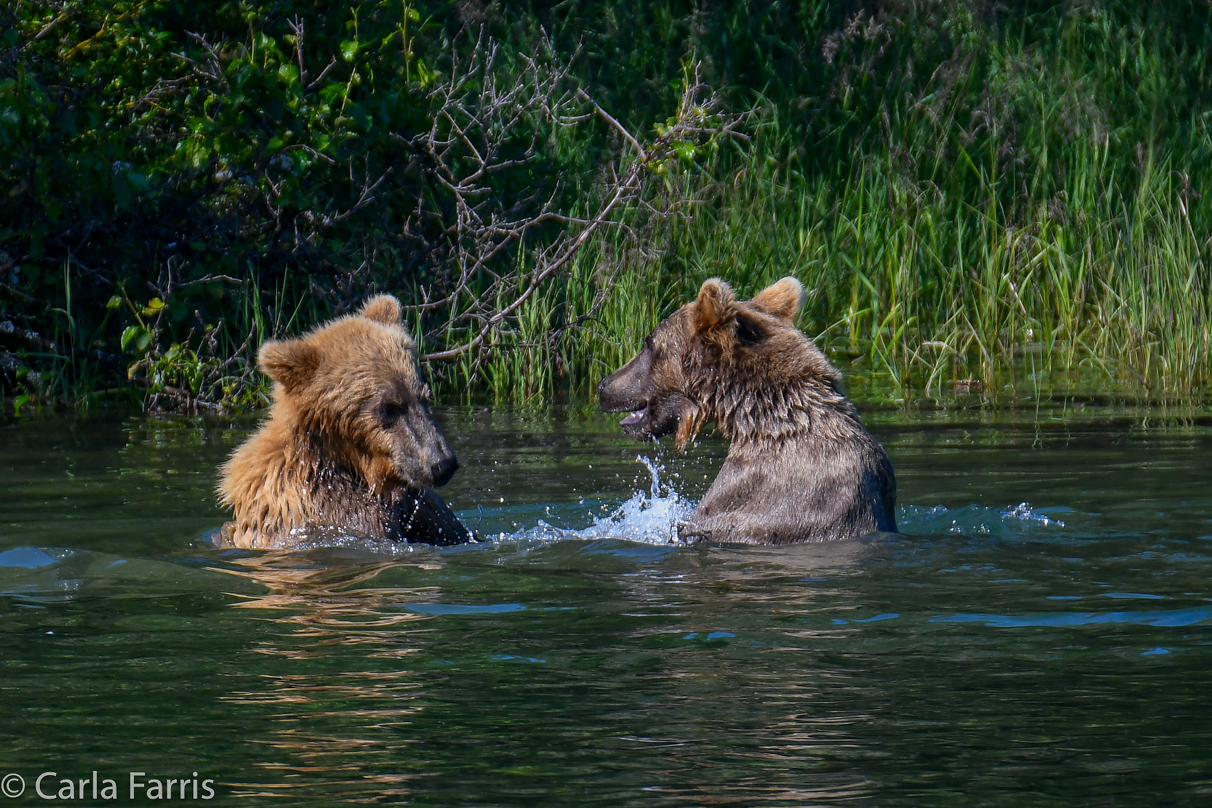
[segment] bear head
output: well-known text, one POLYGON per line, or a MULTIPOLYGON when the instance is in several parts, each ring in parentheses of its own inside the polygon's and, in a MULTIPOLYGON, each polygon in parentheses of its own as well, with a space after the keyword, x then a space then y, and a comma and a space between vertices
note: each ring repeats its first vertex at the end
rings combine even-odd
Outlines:
POLYGON ((322 454, 362 477, 371 489, 382 494, 402 486, 416 491, 446 484, 458 468, 458 461, 428 409, 429 390, 420 373, 415 345, 401 321, 401 304, 392 295, 380 295, 369 300, 356 314, 339 318, 298 339, 264 343, 258 355, 258 367, 274 380, 275 411, 292 420, 299 436, 321 444, 322 454))
POLYGON ((625 432, 639 439, 655 439, 674 433, 679 450, 685 446, 707 420, 720 420, 725 410, 743 408, 746 400, 776 394, 806 376, 834 385, 840 380, 821 352, 792 324, 805 300, 803 285, 793 277, 786 277, 770 286, 748 301, 739 301, 727 283, 713 278, 703 283, 695 300, 672 314, 647 337, 643 349, 622 368, 602 381, 598 388, 601 407, 605 412, 629 412, 620 423, 625 432))

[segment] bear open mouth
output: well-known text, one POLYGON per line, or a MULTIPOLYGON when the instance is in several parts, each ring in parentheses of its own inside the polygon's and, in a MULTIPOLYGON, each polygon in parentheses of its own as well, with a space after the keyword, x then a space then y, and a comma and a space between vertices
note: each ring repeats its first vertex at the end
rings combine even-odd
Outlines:
POLYGON ((620 426, 628 426, 637 424, 643 421, 647 414, 648 407, 646 403, 644 406, 632 412, 623 418, 620 422, 620 426))

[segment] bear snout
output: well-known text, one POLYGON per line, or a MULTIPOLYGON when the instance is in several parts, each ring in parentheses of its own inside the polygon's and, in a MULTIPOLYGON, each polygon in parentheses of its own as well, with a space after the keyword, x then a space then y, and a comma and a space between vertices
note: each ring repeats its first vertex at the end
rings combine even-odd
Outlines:
POLYGON ((431 466, 431 472, 433 479, 433 487, 440 487, 449 482, 459 467, 457 458, 453 453, 443 457, 436 463, 431 466))
POLYGON ((596 391, 599 398, 601 408, 608 413, 613 410, 609 409, 615 405, 613 391, 611 390, 613 375, 602 379, 597 386, 596 391))
POLYGON ((620 371, 602 380, 597 389, 600 407, 604 413, 621 412, 643 409, 647 404, 647 399, 638 388, 633 379, 628 378, 620 371))
POLYGON ((651 377, 652 372, 650 351, 645 349, 621 368, 601 381, 597 388, 600 407, 604 412, 620 412, 640 410, 647 406, 653 391, 651 377))

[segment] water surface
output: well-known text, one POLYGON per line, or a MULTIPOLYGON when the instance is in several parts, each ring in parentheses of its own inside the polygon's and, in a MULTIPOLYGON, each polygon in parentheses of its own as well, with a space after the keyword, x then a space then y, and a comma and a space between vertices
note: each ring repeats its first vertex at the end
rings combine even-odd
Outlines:
POLYGON ((541 419, 471 408, 441 415, 463 467, 444 494, 487 542, 459 549, 395 548, 348 541, 291 554, 216 549, 208 538, 226 516, 212 503, 215 468, 253 425, 253 421, 99 417, 22 420, 0 426, 0 767, 24 776, 30 803, 37 774, 113 778, 125 805, 128 776, 213 779, 218 804, 331 805, 339 801, 453 805, 1207 805, 1212 798, 1212 464, 1212 427, 1206 414, 1175 418, 1153 412, 871 413, 866 417, 898 468, 901 536, 777 549, 669 546, 671 525, 704 492, 724 453, 711 439, 682 456, 628 442, 608 420, 541 419))

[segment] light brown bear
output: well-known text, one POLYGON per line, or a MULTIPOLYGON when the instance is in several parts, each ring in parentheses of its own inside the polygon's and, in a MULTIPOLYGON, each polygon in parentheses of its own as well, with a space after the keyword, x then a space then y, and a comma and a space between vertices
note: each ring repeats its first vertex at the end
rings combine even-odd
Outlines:
POLYGON ((221 503, 234 509, 236 519, 224 526, 224 537, 242 548, 290 547, 307 538, 307 526, 333 526, 372 538, 445 545, 465 542, 474 538, 431 488, 447 483, 458 467, 457 459, 428 410, 428 388, 421 379, 414 342, 402 324, 399 300, 382 294, 369 300, 357 314, 338 318, 297 339, 263 344, 258 355, 258 367, 274 380, 273 402, 268 421, 234 453, 223 468, 218 494, 221 503))
POLYGON ((853 405, 840 392, 841 376, 821 352, 792 322, 804 303, 803 286, 789 276, 773 284, 749 301, 738 301, 730 287, 718 279, 706 280, 695 299, 657 326, 638 355, 599 385, 600 404, 605 412, 631 412, 620 423, 628 434, 646 440, 676 433, 676 447, 683 449, 707 421, 714 421, 731 444, 725 464, 688 521, 677 528, 682 540, 773 544, 853 538, 879 531, 895 531, 896 474, 883 448, 864 427, 853 405))

